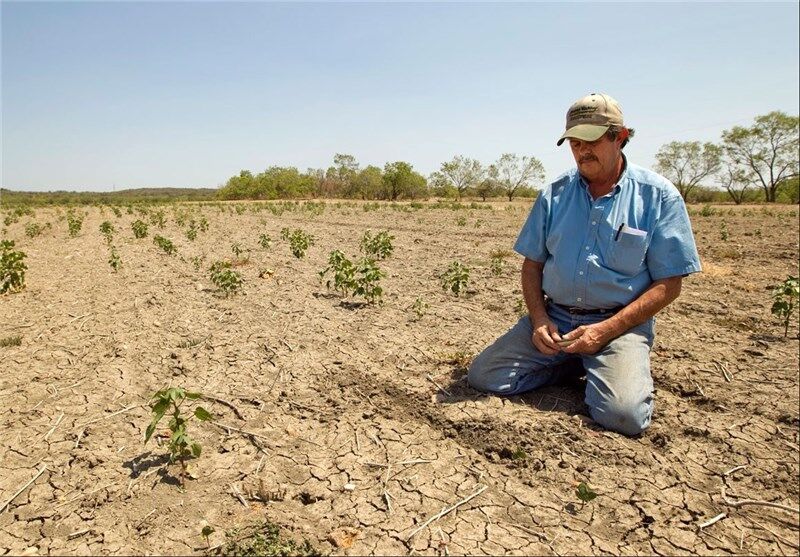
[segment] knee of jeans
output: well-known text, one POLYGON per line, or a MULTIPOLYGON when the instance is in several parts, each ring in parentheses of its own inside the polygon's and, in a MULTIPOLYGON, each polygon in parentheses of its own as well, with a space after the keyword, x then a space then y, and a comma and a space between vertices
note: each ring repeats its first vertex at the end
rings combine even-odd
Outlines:
POLYGON ((590 413, 595 422, 607 429, 621 433, 627 436, 635 436, 641 434, 650 424, 652 412, 652 401, 633 401, 613 400, 599 407, 591 408, 590 413))
POLYGON ((478 390, 487 391, 491 390, 488 385, 487 378, 488 380, 487 374, 488 370, 486 369, 484 353, 483 352, 474 358, 468 370, 467 379, 469 385, 478 390))

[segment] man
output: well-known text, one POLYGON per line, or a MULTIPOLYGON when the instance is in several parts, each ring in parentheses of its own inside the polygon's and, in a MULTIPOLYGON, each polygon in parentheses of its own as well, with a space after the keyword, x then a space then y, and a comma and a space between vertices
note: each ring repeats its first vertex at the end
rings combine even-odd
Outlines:
POLYGON ((522 268, 522 291, 529 314, 475 358, 468 373, 469 384, 478 389, 501 395, 515 395, 558 381, 560 364, 577 359, 584 367, 587 379, 585 400, 592 418, 603 427, 629 435, 637 435, 649 426, 653 409, 653 388, 649 358, 654 336, 654 315, 679 296, 682 278, 701 269, 685 205, 677 189, 661 175, 629 163, 622 151, 635 131, 624 126, 621 108, 613 98, 604 94, 591 94, 577 101, 567 112, 566 130, 556 144, 568 141, 578 167, 559 177, 540 194, 515 243, 515 250, 525 257, 522 268))

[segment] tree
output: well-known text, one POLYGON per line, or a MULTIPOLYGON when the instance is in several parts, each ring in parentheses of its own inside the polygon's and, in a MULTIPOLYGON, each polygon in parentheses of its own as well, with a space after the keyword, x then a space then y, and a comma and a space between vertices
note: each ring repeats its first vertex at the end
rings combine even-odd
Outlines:
POLYGON ((713 143, 687 142, 674 141, 661 147, 656 155, 656 170, 672 181, 685 201, 687 200, 692 189, 699 185, 702 181, 718 172, 721 164, 722 149, 713 143))
POLYGON ((433 171, 428 178, 428 186, 431 193, 437 197, 446 198, 453 198, 457 197, 458 193, 452 182, 441 172, 433 171))
POLYGON ((440 170, 440 174, 455 187, 458 200, 470 188, 474 186, 481 181, 485 173, 479 161, 459 155, 455 157, 449 162, 442 163, 440 170))
POLYGON ((229 179, 223 187, 218 190, 217 195, 220 199, 226 200, 235 199, 246 199, 254 196, 256 188, 256 182, 251 172, 247 170, 242 170, 238 176, 234 176, 229 179))
POLYGON ((327 168, 325 187, 326 195, 333 196, 355 197, 359 194, 355 189, 354 184, 358 171, 359 166, 355 158, 351 155, 337 153, 334 157, 334 166, 327 168))
POLYGON ((358 172, 354 179, 354 190, 361 199, 374 199, 378 198, 381 192, 383 183, 383 171, 378 167, 370 165, 358 172))
POLYGON ((487 177, 482 180, 474 189, 476 195, 480 196, 483 201, 487 201, 487 197, 493 196, 497 193, 498 189, 497 185, 493 179, 487 177))
POLYGON ((542 164, 535 156, 524 156, 520 158, 517 154, 505 153, 489 169, 489 175, 511 201, 519 189, 532 188, 534 184, 544 182, 545 172, 542 164))
POLYGON ((752 176, 748 176, 746 170, 730 162, 726 166, 724 170, 720 173, 719 180, 722 185, 736 205, 741 204, 745 198, 745 194, 748 188, 753 182, 752 176))
POLYGON ((737 126, 722 133, 723 147, 726 153, 733 163, 752 172, 754 182, 762 187, 767 202, 775 202, 777 190, 781 184, 797 176, 800 164, 798 152, 800 145, 798 132, 799 118, 779 111, 774 111, 765 115, 757 116, 753 125, 748 128, 737 126))
POLYGON ((412 165, 406 162, 400 161, 385 164, 383 179, 383 195, 384 199, 390 199, 393 201, 403 197, 412 198, 419 197, 424 195, 427 184, 425 177, 414 171, 412 165))

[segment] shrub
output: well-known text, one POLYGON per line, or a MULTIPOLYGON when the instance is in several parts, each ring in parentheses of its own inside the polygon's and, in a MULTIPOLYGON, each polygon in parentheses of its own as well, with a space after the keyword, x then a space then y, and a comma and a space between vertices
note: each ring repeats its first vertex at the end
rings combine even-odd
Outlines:
POLYGON ((19 291, 25 287, 25 273, 27 266, 24 262, 26 255, 23 251, 14 251, 15 244, 12 240, 2 240, 0 244, 0 294, 19 291))
POLYGON ((364 257, 356 265, 339 250, 334 250, 329 256, 329 266, 318 274, 322 279, 329 271, 333 271, 333 279, 326 282, 326 286, 330 289, 331 285, 345 296, 352 292, 353 296, 362 296, 370 303, 374 303, 380 300, 383 290, 379 283, 382 278, 386 276, 384 272, 379 269, 373 259, 364 257))

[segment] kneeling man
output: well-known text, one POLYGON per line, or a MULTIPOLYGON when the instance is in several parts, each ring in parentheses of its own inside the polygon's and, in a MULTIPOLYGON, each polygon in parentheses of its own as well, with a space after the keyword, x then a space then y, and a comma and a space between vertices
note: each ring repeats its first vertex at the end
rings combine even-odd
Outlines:
POLYGON ((468 373, 469 384, 478 389, 501 395, 515 395, 558 381, 556 366, 570 359, 579 359, 587 375, 586 401, 591 417, 604 428, 636 436, 649 426, 653 409, 653 387, 649 357, 654 338, 654 316, 679 296, 682 278, 701 269, 685 204, 678 190, 664 177, 629 162, 622 151, 635 131, 624 126, 620 105, 607 94, 591 94, 577 101, 567 112, 566 130, 556 144, 568 141, 578 167, 560 176, 539 195, 515 243, 515 250, 525 258, 522 268, 522 290, 529 314, 475 358, 468 373))

